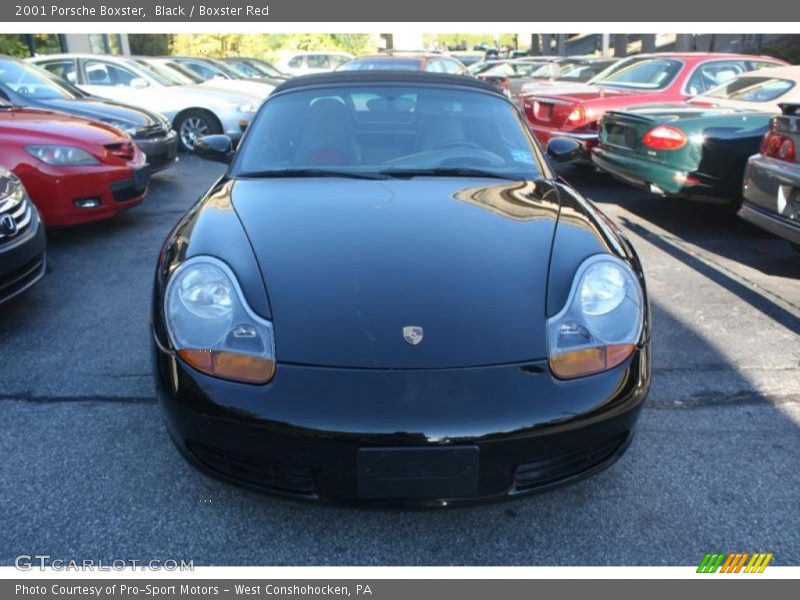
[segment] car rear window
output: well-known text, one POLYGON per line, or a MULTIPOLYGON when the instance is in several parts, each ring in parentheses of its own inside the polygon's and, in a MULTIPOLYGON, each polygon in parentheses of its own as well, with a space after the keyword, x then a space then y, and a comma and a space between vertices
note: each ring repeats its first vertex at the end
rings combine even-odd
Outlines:
POLYGON ((343 71, 365 71, 380 70, 403 71, 420 71, 421 59, 397 59, 374 59, 354 60, 343 64, 337 69, 343 71))
POLYGON ((604 77, 593 82, 599 85, 613 87, 637 89, 649 89, 653 90, 665 88, 671 84, 683 66, 682 62, 677 60, 664 58, 650 58, 628 63, 623 67, 604 77))
POLYGON ((512 104, 500 96, 482 91, 443 86, 386 84, 376 85, 354 84, 350 86, 292 90, 268 99, 251 125, 237 155, 233 170, 234 175, 276 170, 337 167, 360 173, 376 173, 396 167, 481 169, 503 176, 525 179, 536 178, 540 172, 532 139, 512 104))
POLYGON ((775 78, 755 76, 744 76, 725 83, 704 94, 709 97, 736 100, 748 102, 768 102, 776 100, 795 87, 795 82, 790 80, 775 78))

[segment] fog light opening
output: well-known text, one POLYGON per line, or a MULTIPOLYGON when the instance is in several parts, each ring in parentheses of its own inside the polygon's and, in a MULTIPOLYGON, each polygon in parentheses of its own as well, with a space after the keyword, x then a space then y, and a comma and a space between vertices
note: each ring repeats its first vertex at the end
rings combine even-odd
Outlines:
POLYGON ((79 208, 83 209, 87 209, 98 208, 101 204, 100 198, 94 197, 88 198, 78 199, 74 200, 74 205, 79 208))

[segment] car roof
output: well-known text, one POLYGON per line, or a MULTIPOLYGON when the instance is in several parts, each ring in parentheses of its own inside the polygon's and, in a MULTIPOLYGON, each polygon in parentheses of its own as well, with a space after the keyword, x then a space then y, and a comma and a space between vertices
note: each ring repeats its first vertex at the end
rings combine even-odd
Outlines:
POLYGON ((412 71, 337 71, 333 72, 300 76, 290 79, 276 87, 272 95, 288 90, 327 85, 342 84, 362 84, 366 83, 383 84, 416 84, 465 87, 487 92, 505 98, 494 85, 475 78, 462 75, 431 73, 412 71))

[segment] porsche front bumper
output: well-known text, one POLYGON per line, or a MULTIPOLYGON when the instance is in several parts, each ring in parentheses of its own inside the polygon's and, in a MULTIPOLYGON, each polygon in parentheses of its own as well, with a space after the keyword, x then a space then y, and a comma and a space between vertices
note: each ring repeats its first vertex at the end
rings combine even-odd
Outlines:
POLYGON ((458 369, 400 370, 326 368, 279 364, 273 381, 263 387, 239 384, 208 377, 192 369, 158 343, 153 346, 157 392, 172 440, 187 459, 208 473, 249 487, 315 501, 364 501, 437 506, 497 499, 549 489, 595 472, 613 463, 626 449, 650 382, 650 349, 646 344, 619 367, 604 373, 567 382, 554 379, 543 362, 458 369))

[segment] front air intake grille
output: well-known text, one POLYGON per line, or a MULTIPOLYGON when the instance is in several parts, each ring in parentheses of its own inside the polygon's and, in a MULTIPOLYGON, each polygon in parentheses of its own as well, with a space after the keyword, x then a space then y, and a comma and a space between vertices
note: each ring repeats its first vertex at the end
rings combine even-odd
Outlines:
POLYGON ((255 457, 239 454, 204 444, 191 442, 187 444, 191 452, 200 463, 211 470, 232 479, 267 489, 303 495, 312 495, 314 491, 314 476, 311 468, 270 461, 255 457))
POLYGON ((0 276, 0 302, 6 301, 31 286, 43 276, 45 272, 45 259, 42 254, 20 268, 0 276))
POLYGON ((120 142, 122 143, 108 144, 104 146, 107 151, 110 155, 129 160, 134 157, 135 149, 134 144, 130 141, 120 142))
POLYGON ((619 451, 627 442, 628 434, 626 433, 607 442, 581 451, 555 456, 543 457, 532 462, 520 465, 517 469, 515 475, 515 491, 524 491, 540 487, 545 487, 590 471, 608 462, 617 455, 619 451))
POLYGON ((131 178, 112 183, 110 186, 113 197, 116 202, 126 202, 142 196, 144 192, 136 189, 135 180, 131 178))

